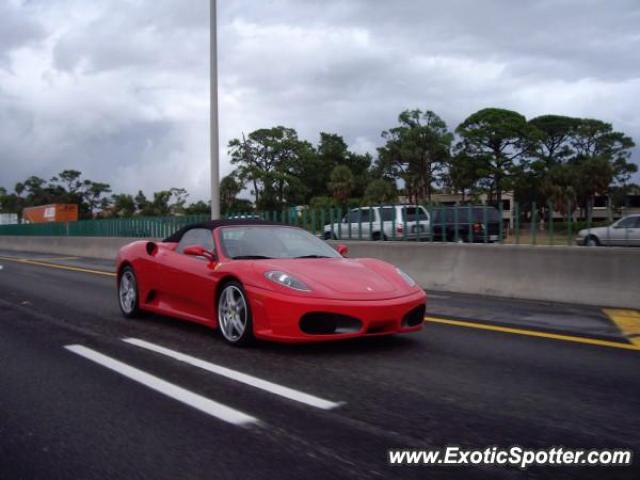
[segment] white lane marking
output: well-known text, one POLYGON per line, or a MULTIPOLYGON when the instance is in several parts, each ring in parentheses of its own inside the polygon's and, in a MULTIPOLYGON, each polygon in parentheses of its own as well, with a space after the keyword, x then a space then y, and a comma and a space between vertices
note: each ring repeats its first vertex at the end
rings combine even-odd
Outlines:
POLYGON ((133 367, 81 345, 68 345, 63 348, 101 365, 167 396, 212 416, 229 423, 241 426, 258 423, 258 419, 222 404, 209 399, 133 367))
POLYGON ((0 270, 4 269, 3 268, 2 264, 1 266, 0 264, 0 270))
POLYGON ((274 383, 234 370, 211 363, 152 343, 140 339, 132 338, 124 338, 124 342, 162 354, 213 373, 269 392, 310 406, 325 410, 329 410, 341 406, 344 402, 337 403, 327 400, 287 387, 274 383))

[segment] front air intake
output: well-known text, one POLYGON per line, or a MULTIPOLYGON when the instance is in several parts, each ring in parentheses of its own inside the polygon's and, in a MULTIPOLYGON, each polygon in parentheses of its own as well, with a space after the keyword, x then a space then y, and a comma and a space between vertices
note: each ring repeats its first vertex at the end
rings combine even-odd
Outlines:
POLYGON ((312 335, 342 334, 349 333, 357 333, 362 327, 362 322, 356 318, 340 314, 321 312, 312 312, 302 316, 300 320, 300 328, 304 333, 312 335))

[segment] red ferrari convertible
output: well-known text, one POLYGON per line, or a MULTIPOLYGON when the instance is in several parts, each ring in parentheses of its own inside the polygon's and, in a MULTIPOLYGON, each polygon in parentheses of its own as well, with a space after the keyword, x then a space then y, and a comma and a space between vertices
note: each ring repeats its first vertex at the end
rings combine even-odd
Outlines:
POLYGON ((343 258, 347 247, 338 245, 337 251, 303 229, 255 220, 226 220, 186 226, 162 242, 138 241, 122 247, 117 256, 117 289, 120 308, 126 317, 134 317, 143 310, 218 327, 226 341, 235 345, 243 345, 256 338, 287 342, 327 341, 355 337, 419 331, 422 327, 425 310, 426 294, 410 276, 394 266, 376 259, 343 258))

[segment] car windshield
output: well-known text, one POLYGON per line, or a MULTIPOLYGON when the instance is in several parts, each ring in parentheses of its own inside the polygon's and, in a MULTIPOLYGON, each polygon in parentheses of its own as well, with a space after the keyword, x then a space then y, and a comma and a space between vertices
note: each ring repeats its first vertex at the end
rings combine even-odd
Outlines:
POLYGON ((221 228, 220 237, 221 246, 225 256, 235 259, 303 258, 335 258, 341 256, 327 244, 304 230, 295 227, 277 226, 228 226, 221 228))

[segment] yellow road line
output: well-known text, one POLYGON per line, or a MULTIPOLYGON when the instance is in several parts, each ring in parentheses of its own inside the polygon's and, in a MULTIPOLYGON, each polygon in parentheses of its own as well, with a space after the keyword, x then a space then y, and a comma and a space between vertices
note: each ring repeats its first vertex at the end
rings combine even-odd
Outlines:
POLYGON ((603 309, 603 313, 607 315, 612 322, 614 322, 631 343, 639 347, 640 347, 640 312, 635 310, 621 309, 603 309))
POLYGON ((54 261, 73 260, 77 260, 81 257, 77 257, 69 256, 67 257, 52 257, 42 258, 38 258, 35 260, 42 261, 54 261))
POLYGON ((115 277, 116 273, 105 271, 78 267, 72 266, 55 264, 31 259, 12 257, 0 257, 0 259, 5 260, 21 263, 59 269, 63 270, 74 271, 106 276, 115 277))
POLYGON ((442 324, 500 332, 535 337, 578 343, 607 347, 630 350, 640 351, 640 346, 618 342, 597 339, 558 334, 515 328, 499 326, 481 323, 463 321, 440 318, 432 317, 425 317, 425 321, 442 324))

